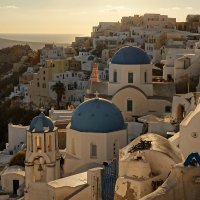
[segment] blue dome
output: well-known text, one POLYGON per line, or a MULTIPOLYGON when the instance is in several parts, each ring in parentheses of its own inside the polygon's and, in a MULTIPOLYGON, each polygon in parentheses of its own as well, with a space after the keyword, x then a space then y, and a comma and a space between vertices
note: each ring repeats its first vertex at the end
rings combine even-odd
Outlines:
POLYGON ((150 64, 150 60, 146 52, 140 48, 131 46, 125 46, 117 51, 112 58, 111 63, 114 64, 132 65, 137 65, 150 64))
POLYGON ((30 124, 29 131, 32 132, 41 133, 45 131, 46 129, 47 127, 48 129, 48 131, 53 131, 54 129, 54 125, 51 119, 50 118, 45 116, 44 113, 40 113, 39 115, 33 118, 30 124))
POLYGON ((71 129, 73 129, 82 132, 90 132, 101 133, 105 133, 122 130, 124 127, 124 122, 123 117, 120 111, 114 104, 107 100, 99 98, 93 98, 93 99, 86 101, 79 105, 73 113, 71 123, 71 129))

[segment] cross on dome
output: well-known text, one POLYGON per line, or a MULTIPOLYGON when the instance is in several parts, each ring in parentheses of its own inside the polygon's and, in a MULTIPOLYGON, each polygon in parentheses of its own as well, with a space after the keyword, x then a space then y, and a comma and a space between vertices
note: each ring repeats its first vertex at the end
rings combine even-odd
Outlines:
POLYGON ((98 92, 97 90, 94 94, 96 99, 97 98, 98 98, 99 93, 98 92))
POLYGON ((45 110, 44 107, 41 107, 40 110, 42 114, 45 110))

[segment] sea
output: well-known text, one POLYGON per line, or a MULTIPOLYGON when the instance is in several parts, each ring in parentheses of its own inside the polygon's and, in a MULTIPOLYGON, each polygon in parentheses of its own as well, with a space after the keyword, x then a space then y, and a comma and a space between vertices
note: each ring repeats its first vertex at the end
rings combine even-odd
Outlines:
POLYGON ((78 34, 22 34, 0 33, 0 49, 3 48, 9 47, 13 45, 20 44, 25 45, 23 44, 28 44, 34 49, 38 49, 45 45, 43 44, 49 43, 53 43, 59 46, 66 46, 71 45, 71 43, 75 41, 75 37, 81 36, 85 36, 84 35, 78 34))

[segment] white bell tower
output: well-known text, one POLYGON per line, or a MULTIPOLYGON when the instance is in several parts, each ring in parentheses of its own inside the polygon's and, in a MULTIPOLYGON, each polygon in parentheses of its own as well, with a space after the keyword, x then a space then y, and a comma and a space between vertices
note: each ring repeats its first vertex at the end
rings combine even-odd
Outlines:
POLYGON ((42 111, 39 116, 35 117, 31 122, 29 129, 27 132, 27 147, 25 163, 25 200, 39 200, 37 199, 47 200, 48 198, 47 183, 50 181, 55 180, 60 178, 60 157, 58 145, 58 134, 57 129, 54 125, 50 118, 46 117, 42 111))

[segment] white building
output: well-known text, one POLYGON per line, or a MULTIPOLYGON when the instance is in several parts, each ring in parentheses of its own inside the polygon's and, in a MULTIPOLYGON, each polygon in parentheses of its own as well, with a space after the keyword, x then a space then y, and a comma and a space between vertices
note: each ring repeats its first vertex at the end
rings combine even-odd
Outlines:
MULTIPOLYGON (((27 146, 25 162, 25 181, 24 196, 25 200, 50 199, 62 200, 66 198, 79 199, 84 197, 86 199, 92 198, 97 191, 99 196, 98 187, 101 187, 101 181, 97 188, 96 179, 100 180, 103 168, 90 169, 97 165, 103 167, 103 161, 110 161, 118 156, 119 149, 123 147, 127 144, 127 128, 120 112, 116 106, 109 101, 96 97, 96 98, 83 103, 73 112, 71 124, 67 129, 67 148, 64 160, 64 168, 60 163, 61 154, 58 148, 58 133, 51 120, 42 113, 32 120, 29 128, 26 133, 27 141, 27 146), (65 177, 60 178, 61 174, 66 175, 75 174, 72 176, 65 177)), ((6 183, 6 178, 3 183, 6 183)), ((20 184, 18 184, 18 189, 20 184)))
MULTIPOLYGON (((2 190, 8 194, 12 194, 20 196, 22 196, 24 193, 23 189, 24 189, 25 178, 25 174, 24 167, 19 167, 21 166, 13 165, 15 166, 10 166, 8 167, 2 172, 1 177, 1 182, 2 190)), ((7 199, 6 196, 5 199, 7 199)))
POLYGON ((60 178, 60 155, 58 147, 58 137, 57 128, 55 128, 52 121, 42 113, 36 117, 32 120, 28 131, 27 132, 27 146, 25 162, 25 190, 24 188, 25 194, 25 200, 35 200, 39 199, 48 200, 48 194, 47 183, 56 179, 60 178))
POLYGON ((148 14, 144 14, 143 19, 143 23, 146 29, 153 29, 151 28, 158 29, 163 29, 167 28, 170 29, 174 29, 176 24, 176 18, 170 18, 166 15, 155 14, 151 14, 147 13, 148 14))
POLYGON ((117 47, 117 46, 122 44, 126 44, 128 38, 130 38, 130 33, 128 32, 117 32, 112 35, 110 36, 103 36, 105 35, 96 37, 93 38, 93 47, 95 50, 98 45, 99 44, 104 44, 108 49, 117 47))
POLYGON ((24 148, 24 144, 26 144, 26 131, 28 127, 28 126, 17 125, 9 124, 8 125, 8 145, 6 149, 7 153, 10 154, 14 154, 19 151, 23 148, 24 148))
POLYGON ((68 57, 72 57, 75 56, 75 50, 72 48, 71 47, 67 48, 62 47, 58 47, 54 44, 45 44, 45 47, 41 49, 40 60, 40 65, 45 65, 45 61, 47 60, 54 59, 63 59, 68 57))
POLYGON ((198 90, 198 83, 200 75, 200 52, 196 52, 193 54, 188 54, 181 57, 175 60, 174 67, 174 81, 176 85, 177 89, 177 92, 182 93, 187 92, 194 91, 198 90))
POLYGON ((191 111, 183 120, 180 125, 179 143, 179 147, 185 158, 187 158, 191 153, 196 152, 200 153, 199 140, 200 142, 200 130, 199 126, 200 112, 200 104, 198 104, 194 111, 191 111))
POLYGON ((167 54, 165 64, 163 68, 163 79, 166 80, 174 79, 174 68, 175 60, 185 55, 190 54, 194 54, 195 49, 186 49, 174 48, 171 48, 167 49, 167 54))
POLYGON ((71 125, 67 127, 67 151, 65 157, 65 161, 64 170, 65 174, 71 174, 83 172, 89 169, 94 167, 101 166, 104 161, 110 161, 114 158, 117 158, 119 149, 123 147, 127 144, 127 129, 122 116, 118 108, 108 100, 96 98, 86 101, 78 106, 73 113, 72 118, 71 125))
MULTIPOLYGON (((161 91, 165 88, 168 89, 164 85, 154 84, 152 82, 152 65, 146 53, 141 49, 136 47, 130 46, 125 46, 115 53, 109 65, 109 81, 105 82, 93 83, 86 97, 90 98, 94 92, 98 91, 105 98, 111 99, 114 104, 120 109, 125 120, 126 121, 134 121, 136 116, 138 117, 149 114, 162 115, 165 111, 167 106, 171 105, 169 98, 168 99, 166 95, 166 91, 161 91), (155 97, 159 95, 159 98, 155 97)), ((175 91, 171 88, 169 92, 172 93, 175 91)))
POLYGON ((52 85, 59 81, 63 83, 65 87, 65 93, 62 97, 62 102, 67 103, 73 104, 74 105, 78 105, 81 101, 82 103, 85 94, 88 87, 89 83, 88 81, 89 77, 87 74, 82 71, 66 71, 63 73, 54 74, 53 81, 50 81, 49 84, 49 93, 50 97, 54 100, 56 100, 57 96, 56 93, 51 90, 52 85))
POLYGON ((158 189, 142 198, 140 199, 143 200, 154 200, 159 199, 166 200, 171 199, 169 200, 186 199, 197 199, 200 195, 198 188, 199 184, 199 179, 198 175, 200 170, 200 166, 193 166, 191 165, 185 166, 185 164, 181 163, 174 166, 171 171, 168 178, 166 180, 158 189))
POLYGON ((81 49, 79 52, 79 55, 75 57, 75 59, 81 61, 81 70, 87 71, 91 71, 92 69, 92 65, 95 61, 96 57, 89 52, 85 49, 81 49))
POLYGON ((138 46, 144 44, 145 40, 145 37, 147 33, 147 31, 145 31, 143 27, 130 27, 131 38, 132 38, 137 45, 138 46))
POLYGON ((171 170, 173 165, 182 162, 182 156, 180 150, 176 147, 171 144, 168 140, 162 137, 155 134, 146 134, 137 138, 132 142, 122 149, 120 150, 119 161, 119 176, 116 183, 115 188, 115 199, 129 200, 136 199, 140 199, 145 196, 157 189, 167 178, 171 170))
POLYGON ((29 104, 31 101, 30 95, 28 91, 29 85, 30 84, 19 84, 18 86, 14 86, 14 91, 12 92, 11 93, 9 97, 11 99, 15 97, 19 97, 22 98, 22 102, 25 104, 29 104))
POLYGON ((194 111, 196 107, 199 102, 200 93, 189 93, 185 94, 177 94, 173 97, 172 110, 172 116, 173 120, 178 121, 176 122, 181 122, 184 118, 185 117, 192 111, 194 111))
POLYGON ((119 31, 120 29, 120 23, 118 22, 99 22, 99 25, 98 26, 94 26, 93 28, 93 32, 91 34, 92 38, 93 37, 100 35, 104 35, 104 32, 109 31, 119 31))

